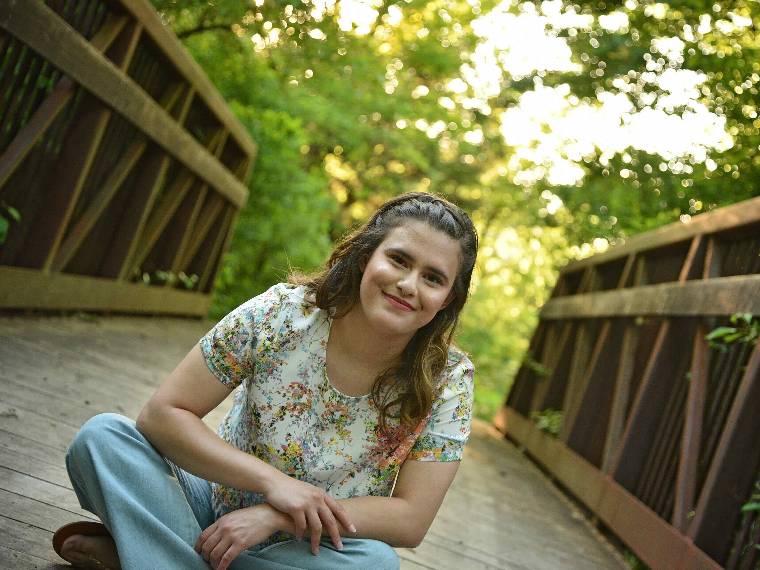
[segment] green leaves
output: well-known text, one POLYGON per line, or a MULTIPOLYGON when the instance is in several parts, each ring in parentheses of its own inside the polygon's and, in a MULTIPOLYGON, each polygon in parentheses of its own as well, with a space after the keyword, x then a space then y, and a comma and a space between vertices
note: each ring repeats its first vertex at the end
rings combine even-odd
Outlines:
POLYGON ((728 326, 719 326, 706 335, 705 338, 711 347, 721 350, 725 350, 727 345, 739 342, 746 343, 755 343, 760 335, 760 321, 754 318, 752 314, 748 313, 733 314, 730 318, 730 322, 736 326, 732 327, 728 326))
MULTIPOLYGON (((514 78, 504 62, 515 48, 496 33, 503 48, 486 74, 475 80, 471 74, 487 39, 472 30, 475 19, 494 20, 497 4, 512 17, 524 12, 548 13, 557 3, 480 1, 450 0, 382 2, 377 17, 360 32, 346 20, 351 9, 337 2, 318 11, 312 2, 222 0, 153 0, 164 21, 171 25, 259 145, 249 201, 239 216, 235 235, 214 290, 213 316, 218 316, 285 277, 292 267, 310 271, 323 263, 335 240, 388 198, 409 190, 432 190, 455 200, 472 214, 481 236, 481 250, 471 297, 460 321, 457 342, 474 357, 477 370, 476 414, 488 420, 503 402, 505 392, 524 357, 540 305, 547 299, 559 267, 573 257, 590 254, 610 242, 758 194, 760 129, 760 58, 755 28, 731 25, 733 15, 758 21, 760 5, 750 2, 605 3, 598 0, 567 2, 557 8, 566 15, 588 15, 587 24, 570 27, 547 21, 546 30, 568 44, 576 70, 552 71, 552 65, 514 78), (633 110, 656 109, 671 93, 654 78, 663 71, 689 70, 705 76, 691 110, 675 105, 671 114, 714 112, 724 123, 734 145, 718 153, 706 148, 704 157, 679 158, 635 148, 631 139, 604 131, 601 137, 616 141, 616 148, 606 155, 597 143, 581 144, 583 131, 598 129, 592 116, 582 127, 560 126, 565 142, 556 152, 586 173, 580 184, 550 184, 547 164, 537 165, 542 173, 534 182, 519 179, 532 165, 525 156, 538 149, 539 161, 555 150, 536 141, 514 148, 505 143, 503 131, 530 131, 512 112, 526 93, 535 94, 540 86, 567 89, 568 110, 580 105, 599 106, 602 92, 625 96, 633 110), (683 42, 682 60, 670 58, 655 46, 668 37, 683 42), (600 16, 623 12, 628 24, 616 30, 604 28, 600 16)), ((708 342, 719 348, 757 340, 757 321, 740 315, 708 334, 708 342)), ((13 218, 0 212, 0 242, 13 227, 13 218)), ((549 372, 534 364, 537 374, 549 372)))
POLYGON ((11 226, 11 222, 19 223, 21 220, 21 215, 17 209, 9 205, 4 202, 0 202, 0 245, 4 244, 11 226))
POLYGON ((555 437, 558 437, 561 431, 564 414, 562 410, 547 409, 540 411, 533 411, 530 415, 539 430, 543 431, 555 437))
MULTIPOLYGON (((755 518, 751 524, 752 530, 757 529, 760 524, 760 479, 754 483, 754 489, 752 494, 750 500, 741 507, 741 511, 745 516, 755 518)), ((756 549, 760 550, 760 543, 755 543, 750 545, 756 549)), ((748 549, 751 546, 747 546, 748 549)))

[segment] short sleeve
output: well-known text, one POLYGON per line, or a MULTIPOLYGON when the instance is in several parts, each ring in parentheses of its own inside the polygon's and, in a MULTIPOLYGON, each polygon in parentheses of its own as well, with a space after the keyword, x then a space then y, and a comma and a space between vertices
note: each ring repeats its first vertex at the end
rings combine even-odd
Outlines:
POLYGON ((255 363, 256 351, 261 338, 265 338, 270 333, 282 305, 282 284, 276 286, 242 304, 224 317, 205 335, 200 339, 199 344, 207 365, 211 372, 228 388, 233 389, 242 383, 244 379, 253 377, 255 363))
POLYGON ((448 376, 439 397, 433 403, 430 420, 410 451, 408 459, 420 461, 457 461, 461 460, 463 450, 470 433, 474 391, 474 368, 469 359, 460 353, 461 360, 452 367, 448 367, 448 376))

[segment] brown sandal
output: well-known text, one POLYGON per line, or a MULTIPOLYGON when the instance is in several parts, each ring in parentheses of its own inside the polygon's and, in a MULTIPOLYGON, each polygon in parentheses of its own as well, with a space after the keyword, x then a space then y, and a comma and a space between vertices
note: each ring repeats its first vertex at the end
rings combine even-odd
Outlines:
MULTIPOLYGON (((73 523, 67 524, 61 527, 54 533, 52 541, 55 552, 62 558, 68 562, 71 562, 63 557, 61 550, 64 543, 68 538, 74 535, 95 536, 111 536, 108 530, 101 522, 79 521, 73 523)), ((94 568, 107 568, 104 564, 92 556, 91 561, 94 568)))

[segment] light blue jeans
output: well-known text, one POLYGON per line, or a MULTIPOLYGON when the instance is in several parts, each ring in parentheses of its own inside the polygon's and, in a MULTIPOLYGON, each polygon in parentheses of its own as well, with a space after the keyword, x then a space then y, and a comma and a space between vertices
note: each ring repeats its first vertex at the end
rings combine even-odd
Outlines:
MULTIPOLYGON (((209 564, 193 549, 200 532, 214 522, 210 483, 169 464, 136 428, 132 420, 116 414, 100 414, 85 423, 70 446, 66 459, 67 470, 81 506, 99 517, 114 538, 123 570, 209 569, 209 564)), ((305 569, 326 570, 353 568, 387 570, 399 568, 399 560, 394 550, 382 541, 345 538, 343 551, 336 550, 327 540, 322 540, 318 556, 311 555, 309 542, 293 540, 275 544, 258 551, 243 551, 229 567, 234 570, 262 569, 267 570, 305 569)))

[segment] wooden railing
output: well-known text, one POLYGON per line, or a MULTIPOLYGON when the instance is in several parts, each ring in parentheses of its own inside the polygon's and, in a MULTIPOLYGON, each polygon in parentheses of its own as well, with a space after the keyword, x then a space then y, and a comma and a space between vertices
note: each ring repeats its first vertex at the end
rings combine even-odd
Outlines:
POLYGON ((8 233, 0 248, 0 308, 85 309, 201 315, 207 311, 213 282, 230 239, 236 216, 248 197, 246 185, 255 154, 255 144, 175 36, 165 28, 147 0, 0 0, 0 215, 7 220, 8 233))
POLYGON ((752 331, 751 325, 729 322, 729 317, 738 313, 760 315, 760 197, 635 237, 601 254, 570 264, 562 271, 550 301, 544 306, 526 358, 495 424, 543 464, 556 479, 580 499, 646 563, 654 569, 699 568, 753 569, 760 561, 760 511, 743 510, 760 479, 760 344, 749 335, 712 347, 705 336, 721 325, 752 331), (552 434, 538 428, 560 418, 562 427, 552 434))

